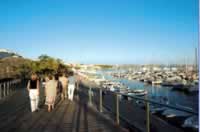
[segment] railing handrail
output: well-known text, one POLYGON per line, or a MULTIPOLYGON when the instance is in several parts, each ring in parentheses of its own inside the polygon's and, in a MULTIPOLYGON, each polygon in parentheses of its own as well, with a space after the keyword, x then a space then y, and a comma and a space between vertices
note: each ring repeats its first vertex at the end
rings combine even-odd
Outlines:
POLYGON ((141 100, 145 102, 149 102, 150 103, 159 105, 173 109, 180 111, 186 112, 189 113, 196 115, 198 115, 198 112, 197 112, 183 108, 179 108, 175 106, 167 104, 160 103, 150 99, 140 98, 142 97, 137 97, 133 95, 132 96, 130 95, 125 94, 117 92, 113 92, 113 93, 117 93, 116 94, 125 96, 139 100, 141 100))
MULTIPOLYGON (((146 99, 132 95, 124 94, 119 92, 109 91, 109 92, 119 95, 121 95, 132 98, 132 99, 139 100, 153 104, 159 105, 164 107, 168 107, 168 108, 184 112, 189 113, 195 115, 199 116, 198 115, 198 112, 197 112, 183 108, 180 108, 172 105, 160 103, 153 100, 147 99, 146 99)), ((103 88, 97 87, 99 88, 91 88, 94 89, 101 89, 105 91, 107 91, 103 88)))

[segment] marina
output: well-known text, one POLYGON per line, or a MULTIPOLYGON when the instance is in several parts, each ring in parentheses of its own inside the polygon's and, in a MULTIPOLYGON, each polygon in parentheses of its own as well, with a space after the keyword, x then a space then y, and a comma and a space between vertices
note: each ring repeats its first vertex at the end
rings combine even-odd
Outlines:
MULTIPOLYGON (((130 72, 121 73, 117 73, 113 70, 114 71, 100 71, 96 73, 100 76, 105 79, 101 83, 100 87, 102 87, 107 90, 114 92, 118 92, 124 95, 120 96, 121 101, 125 100, 130 101, 134 101, 140 109, 145 109, 145 103, 141 101, 136 100, 136 101, 132 100, 129 96, 147 98, 163 104, 170 105, 176 107, 185 109, 190 111, 194 111, 198 112, 198 84, 192 79, 185 82, 185 79, 178 76, 180 74, 173 75, 173 74, 169 77, 164 80, 163 78, 156 79, 155 81, 151 81, 147 79, 143 79, 139 78, 130 79, 130 72)), ((181 112, 181 111, 159 106, 160 105, 150 104, 150 110, 151 114, 155 115, 160 118, 166 121, 182 128, 190 128, 193 130, 198 130, 198 117, 186 112, 181 112)), ((199 79, 197 75, 196 78, 194 79, 199 79)), ((161 73, 157 75, 159 76, 161 74, 161 73)))

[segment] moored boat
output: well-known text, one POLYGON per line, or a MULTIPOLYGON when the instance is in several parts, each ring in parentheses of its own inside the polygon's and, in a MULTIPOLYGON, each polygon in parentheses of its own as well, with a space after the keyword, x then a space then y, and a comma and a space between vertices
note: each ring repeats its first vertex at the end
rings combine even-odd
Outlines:
MULTIPOLYGON (((133 96, 143 96, 148 94, 148 91, 146 90, 129 90, 127 94, 133 96)), ((130 96, 129 98, 131 98, 130 96)))
POLYGON ((151 82, 153 83, 151 84, 157 85, 155 84, 160 84, 164 81, 160 80, 156 80, 151 82))
POLYGON ((150 110, 151 114, 160 114, 167 109, 164 107, 160 107, 150 106, 150 110))
POLYGON ((182 126, 184 128, 189 127, 187 128, 192 128, 198 130, 199 126, 198 116, 190 116, 192 117, 188 117, 184 122, 182 126))
POLYGON ((191 115, 191 114, 184 112, 176 110, 168 109, 166 110, 161 114, 167 118, 180 117, 187 117, 191 115))

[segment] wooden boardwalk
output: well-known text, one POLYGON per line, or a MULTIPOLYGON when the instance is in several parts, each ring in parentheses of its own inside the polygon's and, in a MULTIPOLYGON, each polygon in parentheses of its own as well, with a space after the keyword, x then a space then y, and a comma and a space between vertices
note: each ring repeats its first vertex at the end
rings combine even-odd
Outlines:
POLYGON ((72 102, 68 100, 58 102, 55 109, 51 113, 47 112, 47 107, 43 106, 38 112, 31 113, 30 110, 29 98, 25 89, 19 89, 16 93, 6 100, 0 103, 0 132, 110 132, 117 131, 115 132, 123 131, 122 129, 116 126, 109 120, 103 117, 101 114, 94 110, 89 108, 83 101, 79 101, 77 100, 72 102))

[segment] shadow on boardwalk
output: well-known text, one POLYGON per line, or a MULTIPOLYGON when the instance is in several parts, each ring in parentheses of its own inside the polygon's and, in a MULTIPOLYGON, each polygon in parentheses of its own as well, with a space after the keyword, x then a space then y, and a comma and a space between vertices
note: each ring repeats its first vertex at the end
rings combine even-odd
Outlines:
POLYGON ((104 132, 119 131, 123 130, 117 127, 110 121, 104 118, 98 113, 92 109, 88 108, 86 104, 87 100, 83 101, 81 95, 79 95, 80 101, 76 100, 72 102, 68 100, 58 102, 55 109, 49 114, 45 105, 37 112, 31 113, 29 105, 30 107, 28 96, 25 89, 20 89, 22 90, 17 91, 14 95, 4 102, 0 104, 0 132, 65 132, 104 132))

